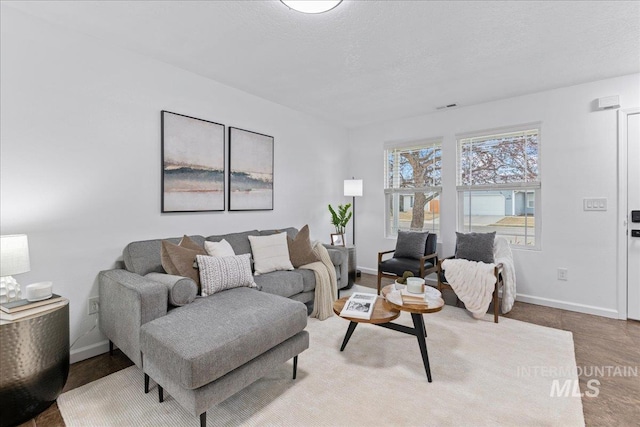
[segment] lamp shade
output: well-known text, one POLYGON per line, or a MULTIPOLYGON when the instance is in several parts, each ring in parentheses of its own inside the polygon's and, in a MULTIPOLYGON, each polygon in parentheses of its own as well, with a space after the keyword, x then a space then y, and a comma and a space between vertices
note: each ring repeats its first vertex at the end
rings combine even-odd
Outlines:
POLYGON ((23 234, 18 235, 4 235, 0 236, 0 276, 10 276, 23 273, 30 271, 30 264, 28 242, 27 236, 23 234))
POLYGON ((358 180, 352 179, 350 180, 344 180, 344 196, 359 197, 363 195, 363 180, 358 180))

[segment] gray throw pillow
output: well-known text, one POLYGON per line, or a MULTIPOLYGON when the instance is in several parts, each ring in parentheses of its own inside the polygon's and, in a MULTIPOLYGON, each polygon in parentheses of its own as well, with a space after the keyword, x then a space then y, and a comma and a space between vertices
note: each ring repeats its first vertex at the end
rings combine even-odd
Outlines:
POLYGON ((397 241, 394 256, 396 258, 408 258, 419 259, 425 255, 425 250, 428 232, 416 232, 398 231, 397 241))
POLYGON ((494 258, 493 249, 496 232, 486 233, 460 233, 456 232, 457 237, 455 258, 466 259, 471 261, 475 261, 487 263, 494 263, 494 258))

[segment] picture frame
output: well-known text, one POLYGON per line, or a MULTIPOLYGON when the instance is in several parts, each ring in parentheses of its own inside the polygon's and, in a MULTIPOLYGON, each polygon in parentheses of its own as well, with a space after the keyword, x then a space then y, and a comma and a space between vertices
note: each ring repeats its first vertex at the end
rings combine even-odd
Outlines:
POLYGON ((243 211, 274 210, 274 137, 263 134, 229 126, 229 153, 228 186, 229 211, 243 211))
POLYGON ((340 233, 332 233, 331 236, 331 245, 338 246, 345 246, 345 241, 344 234, 340 233))
POLYGON ((180 114, 161 110, 161 212, 201 212, 224 211, 226 202, 225 197, 225 125, 180 114))

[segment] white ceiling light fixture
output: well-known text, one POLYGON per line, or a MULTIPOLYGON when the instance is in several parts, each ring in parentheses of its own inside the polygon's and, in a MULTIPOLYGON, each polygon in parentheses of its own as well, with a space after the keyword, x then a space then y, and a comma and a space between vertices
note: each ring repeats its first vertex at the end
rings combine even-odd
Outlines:
POLYGON ((343 0, 280 0, 282 3, 291 9, 304 13, 310 14, 314 14, 323 13, 333 9, 339 5, 343 0))

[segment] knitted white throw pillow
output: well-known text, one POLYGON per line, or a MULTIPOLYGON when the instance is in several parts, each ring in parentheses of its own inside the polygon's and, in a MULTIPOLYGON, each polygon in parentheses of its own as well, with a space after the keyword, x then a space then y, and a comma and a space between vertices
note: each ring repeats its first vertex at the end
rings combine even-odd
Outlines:
POLYGON ((196 259, 199 267, 200 278, 202 290, 202 296, 208 296, 220 291, 237 287, 258 287, 253 280, 251 271, 250 258, 249 254, 225 257, 213 257, 201 255, 197 255, 196 259))

